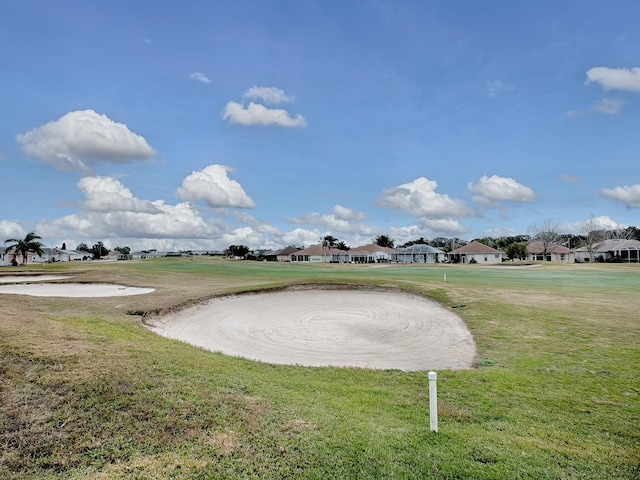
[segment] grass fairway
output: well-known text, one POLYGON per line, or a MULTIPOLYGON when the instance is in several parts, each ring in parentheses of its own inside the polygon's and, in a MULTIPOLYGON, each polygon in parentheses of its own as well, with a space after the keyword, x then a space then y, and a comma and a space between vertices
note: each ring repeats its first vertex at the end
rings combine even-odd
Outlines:
POLYGON ((0 273, 75 273, 74 282, 107 282, 158 289, 149 295, 88 299, 0 295, 0 477, 12 479, 39 478, 330 478, 627 479, 640 477, 640 268, 636 265, 575 265, 539 267, 308 265, 237 262, 195 258, 79 265, 69 264, 3 269, 0 273), (424 294, 456 309, 472 331, 478 348, 478 368, 468 371, 438 371, 440 433, 429 432, 428 372, 374 371, 355 369, 273 366, 215 354, 157 336, 143 327, 141 314, 180 307, 218 294, 300 283, 328 283, 391 286, 424 294))

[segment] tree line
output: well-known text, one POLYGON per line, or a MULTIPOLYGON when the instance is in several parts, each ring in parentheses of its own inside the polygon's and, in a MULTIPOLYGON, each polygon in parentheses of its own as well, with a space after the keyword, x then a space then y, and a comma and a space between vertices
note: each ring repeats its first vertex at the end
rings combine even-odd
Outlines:
MULTIPOLYGON (((509 236, 492 237, 488 236, 473 239, 493 248, 504 251, 508 259, 526 259, 527 255, 526 245, 535 240, 541 244, 545 258, 551 245, 559 244, 568 248, 586 247, 593 259, 593 253, 598 244, 607 239, 627 239, 640 240, 640 228, 633 226, 617 229, 603 228, 594 217, 590 217, 583 225, 581 233, 577 234, 559 233, 559 225, 555 220, 547 219, 530 225, 528 234, 509 236)), ((390 248, 404 248, 417 244, 426 244, 448 253, 470 242, 456 237, 437 237, 430 240, 422 237, 397 245, 392 237, 384 233, 372 239, 375 245, 390 248)), ((25 264, 28 253, 43 255, 44 244, 40 241, 43 239, 34 232, 30 232, 23 238, 12 238, 5 240, 6 250, 22 257, 22 263, 25 264)), ((262 260, 264 252, 256 252, 246 245, 230 245, 224 252, 225 256, 229 257, 258 260, 262 260)), ((101 259, 109 254, 109 250, 101 240, 90 247, 84 242, 77 245, 75 250, 88 253, 94 259, 101 259)), ((334 248, 346 251, 352 250, 346 243, 330 234, 320 239, 320 244, 325 248, 334 248)), ((117 246, 114 250, 123 255, 130 255, 130 248, 117 246)), ((62 243, 62 250, 66 250, 66 244, 62 243)))
MULTIPOLYGON (((6 249, 6 253, 15 252, 12 264, 17 265, 16 257, 21 255, 22 264, 25 264, 29 253, 33 253, 41 256, 44 255, 44 244, 41 242, 42 238, 34 232, 28 232, 24 238, 11 238, 5 240, 6 249)), ((101 240, 90 247, 84 242, 77 245, 76 251, 84 252, 91 256, 92 259, 99 259, 108 255, 110 251, 101 240)), ((124 247, 117 247, 113 249, 123 255, 130 255, 130 248, 126 246, 124 247)), ((67 250, 66 243, 62 243, 61 250, 67 250)))
MULTIPOLYGON (((471 240, 480 242, 490 247, 503 251, 508 260, 525 260, 528 254, 527 245, 534 240, 540 243, 545 258, 551 245, 561 245, 571 249, 585 246, 593 258, 593 251, 600 242, 609 239, 631 239, 640 240, 640 228, 633 226, 617 229, 603 229, 595 219, 591 218, 585 222, 581 233, 575 234, 559 233, 559 225, 556 221, 549 219, 530 225, 527 234, 494 237, 488 236, 475 238, 471 240)), ((441 250, 447 253, 464 246, 471 242, 457 237, 436 237, 430 240, 422 237, 396 245, 395 240, 386 234, 381 234, 372 239, 373 243, 381 247, 396 248, 404 248, 418 244, 425 244, 441 250)), ((229 256, 251 260, 261 260, 263 256, 261 251, 255 251, 244 245, 230 245, 225 252, 225 256, 229 256)), ((320 244, 325 248, 334 248, 346 251, 352 250, 346 243, 330 234, 320 238, 320 244)))

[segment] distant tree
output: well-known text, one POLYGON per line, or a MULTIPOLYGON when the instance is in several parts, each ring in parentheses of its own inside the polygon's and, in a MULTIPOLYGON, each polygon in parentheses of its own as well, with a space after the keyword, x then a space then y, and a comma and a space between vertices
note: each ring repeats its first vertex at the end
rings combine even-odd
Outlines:
POLYGON ((242 258, 245 258, 251 251, 249 247, 244 245, 231 245, 226 249, 225 254, 226 256, 242 258))
POLYGON ((374 243, 379 246, 390 248, 394 248, 394 241, 390 236, 383 234, 376 237, 375 236, 374 243))
POLYGON ((457 237, 452 238, 450 239, 441 237, 433 240, 432 246, 436 247, 441 249, 447 253, 460 247, 467 245, 468 242, 457 237), (437 244, 435 243, 437 240, 437 244))
POLYGON ((524 243, 517 242, 513 242, 506 247, 505 252, 509 260, 520 259, 518 260, 523 260, 527 258, 527 249, 524 243))
POLYGON ((559 237, 558 230, 558 223, 552 219, 546 219, 528 226, 533 240, 540 242, 543 250, 543 258, 547 259, 548 252, 550 246, 556 243, 559 237))
POLYGON ((623 228, 619 227, 621 228, 617 228, 611 229, 606 231, 605 235, 605 239, 626 239, 624 240, 632 239, 634 234, 633 230, 627 228, 623 228))
POLYGON ((114 250, 119 252, 120 254, 125 255, 129 255, 131 250, 130 247, 126 246, 122 247, 117 246, 114 250))
POLYGON ((322 244, 327 247, 332 248, 337 244, 338 240, 337 238, 329 234, 324 236, 322 240, 322 244))
POLYGON ((63 242, 61 249, 61 250, 65 250, 67 249, 66 245, 67 244, 63 242))
POLYGON ((404 248, 417 244, 430 244, 430 242, 422 237, 418 238, 420 239, 410 240, 401 245, 398 245, 398 248, 404 248))
POLYGON ((93 258, 97 260, 101 259, 103 256, 107 256, 109 253, 109 249, 105 247, 102 241, 100 241, 93 245, 91 249, 91 253, 93 254, 93 258))
POLYGON ((339 241, 336 245, 335 243, 335 248, 339 249, 340 250, 347 251, 351 249, 351 247, 347 246, 344 241, 339 241))
POLYGON ((12 238, 5 240, 5 244, 10 243, 14 243, 6 247, 6 251, 15 250, 14 260, 18 253, 20 253, 22 257, 22 265, 26 263, 28 253, 31 252, 35 253, 39 255, 43 255, 43 243, 39 241, 42 238, 33 232, 29 232, 24 239, 18 239, 12 238))
POLYGON ((475 241, 477 241, 492 248, 499 248, 497 241, 494 238, 490 237, 484 237, 482 238, 476 238, 475 241))
POLYGON ((633 226, 629 226, 628 228, 627 226, 628 238, 631 239, 640 240, 640 228, 633 226))
POLYGON ((584 236, 584 246, 586 247, 589 254, 589 260, 594 262, 594 252, 598 244, 604 240, 604 232, 600 223, 592 214, 583 224, 581 229, 584 236))
POLYGON ((76 248, 77 251, 81 251, 89 253, 92 253, 92 249, 85 243, 83 242, 79 244, 78 244, 76 248))

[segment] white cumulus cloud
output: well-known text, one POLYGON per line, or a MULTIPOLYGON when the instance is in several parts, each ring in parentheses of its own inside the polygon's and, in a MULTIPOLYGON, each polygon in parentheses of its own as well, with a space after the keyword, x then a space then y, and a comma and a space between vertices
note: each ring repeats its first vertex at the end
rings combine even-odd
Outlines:
POLYGON ((472 199, 476 202, 486 205, 496 205, 500 202, 510 201, 511 202, 532 202, 535 198, 535 194, 531 188, 521 184, 512 178, 504 177, 493 175, 490 177, 483 175, 477 184, 469 183, 467 188, 475 194, 472 199))
POLYGON ((111 177, 102 177, 92 176, 80 179, 77 185, 80 190, 86 197, 83 207, 87 210, 99 212, 125 211, 130 212, 158 214, 162 211, 150 201, 136 198, 129 189, 117 180, 111 177))
POLYGON ((640 208, 640 184, 629 186, 619 186, 612 189, 602 189, 600 192, 603 196, 622 203, 628 208, 640 208))
POLYGON ((227 120, 231 123, 248 126, 253 125, 290 127, 299 127, 304 128, 307 124, 305 118, 299 114, 294 117, 290 116, 287 110, 281 109, 274 109, 268 108, 263 105, 251 102, 246 106, 240 103, 230 101, 227 104, 223 113, 223 119, 227 120))
POLYGON ((199 171, 194 171, 187 177, 183 181, 181 186, 177 189, 176 194, 180 199, 196 201, 199 200, 206 202, 210 207, 217 208, 223 207, 244 208, 255 208, 255 203, 238 182, 229 178, 228 173, 232 169, 224 165, 212 164, 199 171))
POLYGON ((442 219, 432 219, 424 218, 419 221, 421 226, 428 228, 434 235, 453 236, 458 236, 468 232, 469 230, 458 221, 450 218, 442 219))
POLYGON ((591 225, 597 229, 608 230, 615 230, 628 228, 627 226, 619 223, 607 216, 590 217, 589 219, 576 222, 566 222, 560 224, 558 230, 566 233, 570 233, 578 235, 585 233, 585 229, 591 225))
POLYGON ((200 72, 195 72, 190 75, 190 78, 199 82, 207 84, 211 83, 211 80, 204 74, 200 72))
POLYGON ((358 212, 352 209, 339 205, 334 205, 333 214, 337 219, 348 221, 364 221, 366 216, 364 212, 358 212))
POLYGON ((3 220, 0 223, 0 238, 3 240, 9 238, 23 238, 25 234, 23 227, 15 221, 3 220))
POLYGON ((273 87, 263 87, 253 86, 246 91, 243 95, 243 102, 228 101, 222 114, 223 119, 229 121, 229 123, 248 126, 254 125, 267 126, 293 127, 304 128, 307 126, 307 121, 303 116, 299 114, 292 116, 287 110, 279 108, 270 108, 264 105, 276 105, 293 101, 294 97, 285 94, 283 90, 273 87), (248 105, 245 101, 249 101, 248 105))
POLYGON ((210 238, 218 232, 213 226, 207 224, 193 205, 187 202, 171 205, 167 204, 161 199, 153 203, 161 212, 156 214, 122 211, 104 212, 84 211, 56 219, 44 221, 38 226, 38 232, 42 232, 42 237, 55 238, 70 236, 93 239, 110 238, 210 238))
POLYGON ((640 92, 640 67, 624 68, 592 67, 586 72, 587 78, 586 84, 597 83, 606 91, 613 90, 618 90, 632 92, 640 92))
POLYGON ((206 222, 193 204, 186 202, 171 205, 162 200, 149 201, 137 198, 131 194, 130 190, 113 178, 103 177, 85 177, 78 182, 79 189, 86 196, 86 201, 82 203, 82 211, 59 218, 40 221, 37 232, 44 238, 67 238, 71 237, 93 239, 120 238, 144 238, 167 239, 184 238, 188 239, 201 238, 208 239, 218 234, 218 229, 214 224, 206 222))
POLYGON ((461 200, 453 199, 446 194, 442 194, 436 193, 437 182, 424 177, 420 177, 410 182, 388 189, 384 190, 382 195, 378 200, 378 204, 383 207, 399 210, 418 217, 443 218, 461 216, 472 216, 474 212, 461 200))
POLYGON ((36 128, 26 133, 17 135, 16 140, 21 143, 23 152, 29 156, 37 158, 51 164, 60 171, 77 170, 89 173, 97 162, 122 163, 130 163, 136 160, 145 161, 151 160, 156 152, 143 137, 133 132, 124 124, 115 122, 105 115, 99 114, 92 110, 69 112, 57 120, 36 128))
POLYGON ((243 95, 243 99, 250 100, 257 100, 265 103, 274 105, 291 102, 294 100, 294 96, 287 96, 283 90, 273 87, 263 87, 253 86, 246 91, 243 95))

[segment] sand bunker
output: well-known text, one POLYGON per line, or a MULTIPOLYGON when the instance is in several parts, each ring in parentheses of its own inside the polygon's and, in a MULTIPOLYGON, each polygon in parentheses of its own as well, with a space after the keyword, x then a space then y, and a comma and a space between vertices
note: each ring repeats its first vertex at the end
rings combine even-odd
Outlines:
POLYGON ((473 366, 475 354, 475 343, 465 324, 457 315, 438 304, 421 296, 385 290, 342 290, 297 288, 271 293, 264 293, 217 298, 206 303, 153 321, 150 328, 158 334, 229 355, 271 363, 307 366, 332 366, 380 369, 398 369, 410 371, 432 369, 464 369, 473 366))
POLYGON ((4 275, 0 277, 0 283, 13 283, 34 282, 65 279, 73 277, 73 275, 4 275))
POLYGON ((31 283, 29 284, 22 284, 0 285, 0 294, 15 294, 46 297, 105 297, 135 295, 150 293, 156 289, 150 288, 129 287, 113 284, 89 284, 67 283, 31 283))

